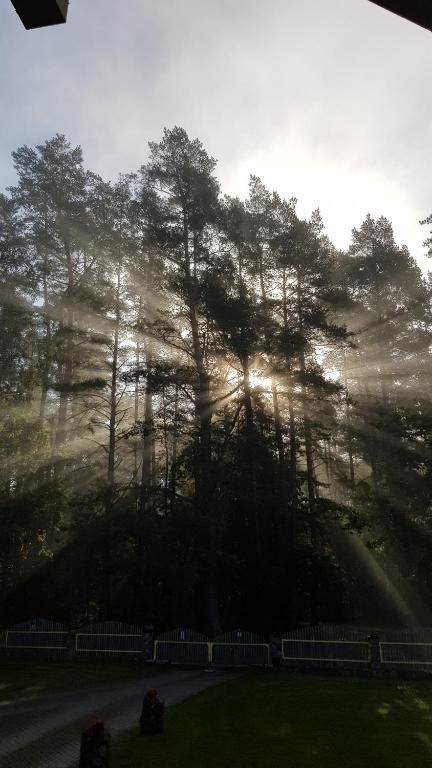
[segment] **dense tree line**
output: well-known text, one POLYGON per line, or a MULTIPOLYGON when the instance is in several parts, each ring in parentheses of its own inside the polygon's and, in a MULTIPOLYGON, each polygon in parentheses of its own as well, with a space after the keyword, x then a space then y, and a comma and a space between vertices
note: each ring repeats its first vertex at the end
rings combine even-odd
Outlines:
POLYGON ((74 622, 111 618, 169 627, 182 623, 214 632, 234 624, 265 631, 283 629, 303 621, 332 621, 418 623, 432 621, 428 607, 432 589, 432 530, 431 287, 404 246, 397 246, 389 220, 366 217, 345 252, 338 251, 326 236, 318 209, 307 221, 298 216, 296 199, 285 200, 251 175, 247 200, 223 196, 215 174, 216 162, 182 129, 176 127, 151 146, 144 166, 110 184, 85 168, 81 150, 59 135, 34 148, 23 146, 13 153, 17 184, 0 196, 0 399, 0 594, 3 623, 37 614, 74 622))

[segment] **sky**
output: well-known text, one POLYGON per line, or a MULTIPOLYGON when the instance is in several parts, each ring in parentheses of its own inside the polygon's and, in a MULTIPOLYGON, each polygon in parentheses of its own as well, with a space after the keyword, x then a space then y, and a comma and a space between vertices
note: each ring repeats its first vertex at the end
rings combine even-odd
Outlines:
POLYGON ((33 147, 59 132, 83 148, 86 166, 112 180, 121 172, 136 170, 148 157, 148 141, 159 141, 164 127, 183 126, 192 138, 198 137, 218 163, 217 174, 225 194, 245 196, 250 172, 260 176, 265 184, 285 197, 297 196, 299 215, 306 216, 319 206, 328 234, 338 248, 348 248, 352 226, 359 227, 368 211, 375 217, 385 215, 392 221, 398 243, 406 243, 424 271, 430 268, 423 243, 428 231, 417 222, 432 212, 430 153, 432 142, 432 34, 364 0, 112 0, 70 0, 68 24, 26 32, 9 0, 0 4, 0 190, 15 182, 10 153, 23 143, 33 147))

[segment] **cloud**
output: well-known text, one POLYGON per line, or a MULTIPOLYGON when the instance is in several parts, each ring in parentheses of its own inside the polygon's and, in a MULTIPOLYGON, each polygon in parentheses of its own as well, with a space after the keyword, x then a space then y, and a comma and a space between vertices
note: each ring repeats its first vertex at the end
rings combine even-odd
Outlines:
POLYGON ((10 2, 0 8, 0 44, 2 60, 0 87, 4 116, 0 149, 0 171, 4 186, 13 181, 9 153, 22 143, 35 144, 59 131, 83 146, 87 165, 110 178, 139 166, 146 158, 148 140, 158 140, 164 126, 183 125, 191 135, 198 136, 219 162, 219 175, 230 191, 245 189, 249 172, 260 173, 267 184, 299 199, 306 210, 320 204, 331 236, 346 245, 350 231, 368 210, 392 218, 397 235, 420 257, 423 233, 416 222, 432 210, 426 161, 431 143, 432 107, 428 98, 432 57, 429 33, 362 0, 269 0, 264 4, 255 0, 181 0, 128 0, 127 4, 110 0, 72 1, 67 25, 28 33, 20 25, 10 2))

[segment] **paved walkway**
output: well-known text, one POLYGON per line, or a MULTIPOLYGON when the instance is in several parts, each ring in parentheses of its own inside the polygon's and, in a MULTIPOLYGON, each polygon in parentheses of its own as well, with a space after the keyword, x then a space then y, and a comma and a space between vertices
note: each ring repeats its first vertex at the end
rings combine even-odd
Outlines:
POLYGON ((149 674, 133 682, 128 681, 107 687, 90 689, 46 696, 38 699, 26 700, 0 705, 0 768, 78 768, 79 748, 81 729, 93 719, 102 718, 111 730, 112 739, 123 731, 138 725, 144 691, 149 687, 156 687, 168 706, 228 679, 226 675, 199 671, 175 671, 162 675, 149 674))

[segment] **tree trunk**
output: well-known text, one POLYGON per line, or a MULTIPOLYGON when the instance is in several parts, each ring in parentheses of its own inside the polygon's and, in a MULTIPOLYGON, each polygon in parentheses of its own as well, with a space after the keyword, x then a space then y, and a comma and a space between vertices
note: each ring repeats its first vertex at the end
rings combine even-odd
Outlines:
POLYGON ((66 259, 68 279, 67 289, 65 295, 66 305, 63 311, 63 320, 60 326, 60 335, 66 332, 66 340, 64 358, 61 364, 61 371, 60 382, 62 386, 60 395, 55 446, 57 447, 61 446, 65 442, 67 434, 67 428, 66 428, 69 399, 69 389, 72 382, 73 368, 73 343, 72 339, 73 327, 73 315, 71 307, 74 283, 73 267, 69 241, 64 237, 64 246, 66 259))
MULTIPOLYGON (((303 418, 305 441, 307 483, 309 514, 309 521, 311 552, 311 574, 310 597, 310 622, 313 627, 318 623, 318 585, 319 581, 318 566, 318 530, 317 523, 316 490, 313 456, 313 446, 311 422, 307 411, 307 391, 305 383, 306 368, 304 351, 302 347, 299 356, 301 383, 303 418)), ((303 335, 303 315, 302 292, 301 276, 297 272, 297 304, 299 333, 303 335)))
POLYGON ((45 315, 45 334, 44 345, 45 351, 42 369, 41 389, 40 412, 40 419, 42 423, 45 421, 47 396, 49 385, 49 380, 51 363, 52 347, 51 320, 48 315, 48 296, 47 273, 47 264, 45 259, 44 267, 43 282, 44 309, 45 315))
POLYGON ((177 462, 178 440, 178 416, 179 390, 177 377, 176 375, 174 402, 174 416, 172 438, 172 451, 171 466, 170 489, 170 505, 171 513, 174 513, 176 504, 177 476, 177 462))
POLYGON ((112 518, 114 502, 115 469, 116 449, 117 399, 118 365, 119 343, 120 313, 121 267, 121 254, 119 252, 117 266, 115 308, 112 366, 110 388, 110 405, 107 480, 107 487, 105 507, 105 529, 104 534, 105 540, 103 552, 103 602, 106 618, 109 614, 111 606, 111 558, 112 518))
POLYGON ((277 386, 272 378, 271 390, 272 389, 273 410, 275 427, 276 444, 278 455, 278 460, 282 475, 284 475, 284 449, 282 431, 282 423, 279 406, 277 386))
POLYGON ((264 268, 262 254, 262 250, 263 249, 259 248, 258 260, 259 266, 259 277, 261 296, 264 307, 267 302, 267 296, 265 287, 264 274, 264 268))
MULTIPOLYGON (((139 420, 139 386, 140 346, 140 341, 139 332, 137 331, 135 346, 135 363, 136 371, 134 393, 134 415, 135 429, 139 420)), ((134 455, 134 484, 136 492, 137 510, 139 505, 139 490, 138 474, 139 470, 138 447, 139 442, 137 436, 135 436, 133 449, 134 455)), ((139 324, 141 317, 142 299, 140 296, 137 317, 137 323, 139 324)))
POLYGON ((244 394, 247 444, 246 445, 248 474, 249 475, 248 490, 249 503, 253 510, 255 525, 255 541, 257 557, 260 558, 262 551, 261 541, 259 509, 256 497, 257 489, 256 472, 253 445, 254 443, 254 425, 249 366, 249 360, 246 355, 241 361, 244 383, 244 394))
MULTIPOLYGON (((366 442, 366 449, 371 469, 372 486, 375 492, 377 491, 378 481, 377 467, 376 450, 376 438, 379 435, 375 435, 376 429, 372 428, 366 415, 364 418, 364 425, 368 438, 366 442)), ((363 356, 359 348, 358 354, 361 364, 366 375, 363 378, 364 391, 367 403, 366 408, 366 413, 372 402, 372 395, 369 384, 368 371, 367 367, 365 364, 363 356)))
POLYGON ((197 427, 197 440, 195 456, 195 507, 197 515, 204 518, 206 525, 207 583, 207 618, 209 626, 209 630, 212 635, 218 633, 220 626, 217 591, 216 546, 216 532, 211 507, 212 480, 211 463, 211 427, 212 415, 210 405, 210 385, 209 378, 205 365, 202 344, 200 339, 197 309, 198 301, 195 275, 191 273, 191 267, 189 249, 189 231, 186 211, 183 217, 183 239, 186 299, 192 338, 192 348, 194 361, 197 374, 197 382, 195 386, 195 412, 197 427))
POLYGON ((343 356, 344 372, 345 398, 347 433, 347 443, 349 459, 349 472, 351 488, 353 488, 355 484, 355 475, 352 444, 352 437, 351 416, 349 399, 348 380, 347 376, 345 351, 343 356))
MULTIPOLYGON (((51 321, 48 312, 48 300, 49 296, 48 289, 48 275, 49 271, 48 252, 46 242, 44 246, 43 265, 43 295, 44 307, 45 337, 44 342, 45 354, 42 369, 41 391, 40 412, 40 418, 41 422, 45 422, 47 396, 49 385, 50 370, 52 361, 52 344, 51 321)), ((45 209, 45 220, 44 225, 46 238, 48 229, 47 214, 45 209)))
POLYGON ((166 398, 165 385, 162 386, 162 400, 163 422, 163 434, 164 456, 164 513, 167 517, 169 505, 169 484, 170 472, 169 453, 168 430, 166 411, 166 398))
MULTIPOLYGON (((290 618, 291 626, 295 627, 297 623, 297 576, 298 572, 297 541, 297 458, 296 429, 294 405, 294 380, 291 369, 291 363, 288 359, 288 379, 290 390, 288 402, 289 434, 289 453, 290 511, 289 546, 291 566, 290 595, 290 618)), ((282 268, 282 297, 283 327, 286 332, 288 329, 288 307, 287 280, 286 267, 282 268)))
POLYGON ((60 324, 60 335, 66 331, 67 336, 63 361, 59 367, 60 376, 59 376, 61 387, 57 420, 55 443, 57 449, 65 442, 67 435, 67 418, 70 392, 69 394, 69 388, 71 384, 73 371, 72 358, 72 350, 71 327, 67 311, 66 316, 66 322, 60 324))
POLYGON ((118 368, 119 338, 120 316, 120 292, 121 270, 121 262, 119 258, 117 269, 116 301, 115 312, 115 319, 113 343, 113 352, 112 367, 110 389, 110 407, 109 430, 108 461, 107 476, 110 501, 112 499, 115 476, 116 432, 117 408, 117 390, 118 368))
POLYGON ((153 453, 152 449, 153 437, 153 382, 152 380, 153 372, 152 345, 149 341, 146 352, 146 381, 144 411, 143 440, 142 470, 141 479, 141 503, 140 508, 142 513, 148 512, 151 508, 152 502, 153 453))

